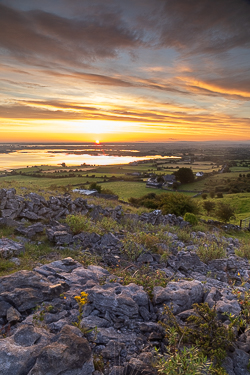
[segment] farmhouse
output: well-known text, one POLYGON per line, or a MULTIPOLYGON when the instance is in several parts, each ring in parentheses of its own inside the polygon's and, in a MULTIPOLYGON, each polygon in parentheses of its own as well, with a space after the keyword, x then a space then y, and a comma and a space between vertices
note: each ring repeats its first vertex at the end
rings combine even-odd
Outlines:
POLYGON ((160 188, 162 187, 162 183, 157 181, 157 179, 149 178, 146 183, 146 187, 153 188, 160 188))
POLYGON ((196 175, 196 177, 203 177, 204 176, 204 172, 200 171, 202 172, 197 172, 196 175))
POLYGON ((174 175, 165 175, 164 177, 163 175, 164 183, 165 185, 169 186, 173 187, 172 186, 176 181, 176 176, 174 175))

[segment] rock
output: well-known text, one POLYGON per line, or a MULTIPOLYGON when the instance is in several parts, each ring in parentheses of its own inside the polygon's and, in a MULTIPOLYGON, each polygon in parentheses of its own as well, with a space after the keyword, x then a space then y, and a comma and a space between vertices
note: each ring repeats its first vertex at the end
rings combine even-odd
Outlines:
POLYGON ((75 334, 73 327, 66 325, 62 330, 57 341, 46 346, 42 349, 37 358, 34 367, 29 371, 28 375, 46 375, 73 374, 82 374, 91 375, 94 370, 93 363, 89 363, 88 369, 85 368, 85 372, 83 372, 84 364, 90 361, 91 357, 91 350, 86 339, 75 334), (77 370, 79 371, 72 371, 77 370))
POLYGON ((22 325, 20 329, 14 334, 13 339, 15 343, 21 346, 26 347, 32 346, 32 345, 36 344, 41 337, 42 336, 40 332, 34 326, 28 325, 22 325))
POLYGON ((20 224, 18 222, 10 218, 6 217, 2 217, 1 219, 0 217, 0 227, 3 226, 12 227, 16 227, 20 224))
POLYGON ((20 253, 24 253, 25 251, 25 249, 23 245, 10 239, 6 238, 2 238, 1 240, 0 238, 0 258, 11 258, 11 257, 20 255, 20 253))
POLYGON ((115 341, 116 340, 110 340, 105 348, 105 349, 102 350, 102 354, 103 358, 108 359, 113 359, 117 357, 119 357, 121 351, 125 346, 123 343, 115 341))
POLYGON ((51 284, 48 280, 37 273, 32 271, 19 271, 14 274, 0 278, 0 297, 7 302, 11 303, 20 313, 33 308, 45 301, 49 301, 64 292, 69 288, 65 282, 62 282, 56 285, 51 284))
POLYGON ((142 263, 152 263, 154 260, 151 254, 149 253, 144 253, 142 254, 137 258, 137 262, 142 263))
POLYGON ((209 262, 208 263, 208 268, 213 271, 224 271, 224 273, 227 269, 227 259, 217 259, 213 260, 209 262))
POLYGON ((17 257, 13 257, 8 260, 16 265, 16 266, 20 266, 21 263, 20 259, 17 258, 17 257))
POLYGON ((113 340, 117 342, 130 344, 134 344, 136 339, 136 334, 134 333, 119 333, 112 327, 108 328, 98 328, 97 333, 96 333, 92 331, 92 332, 88 334, 88 340, 97 344, 103 344, 107 345, 110 340, 113 340))
POLYGON ((114 366, 111 371, 109 375, 123 375, 124 373, 124 367, 122 366, 114 366))
POLYGON ((27 210, 23 210, 20 214, 19 216, 22 217, 26 218, 30 220, 39 220, 39 216, 35 213, 31 211, 27 210))
POLYGON ((203 296, 203 287, 201 282, 195 280, 193 281, 185 281, 183 280, 178 282, 170 282, 165 289, 159 286, 154 288, 153 293, 154 297, 153 298, 154 303, 159 306, 163 307, 164 303, 165 304, 170 307, 173 305, 173 313, 177 314, 183 311, 190 309, 194 303, 201 303, 203 296))
POLYGON ((250 355, 242 350, 238 349, 236 349, 233 353, 231 357, 233 361, 235 375, 245 375, 249 374, 248 366, 250 357, 250 355))
POLYGON ((10 307, 7 311, 6 318, 9 323, 15 323, 21 320, 21 315, 14 307, 10 307))
POLYGON ((250 351, 250 332, 249 330, 240 335, 239 340, 238 338, 237 344, 238 348, 244 351, 249 353, 250 351))
POLYGON ((46 229, 46 233, 48 238, 50 241, 55 243, 58 245, 67 245, 73 242, 73 236, 65 230, 66 228, 62 225, 57 225, 59 226, 48 228, 46 229))
POLYGON ((157 374, 157 370, 147 365, 138 359, 136 358, 132 358, 129 362, 127 366, 126 364, 124 371, 124 375, 135 375, 133 374, 140 375, 155 375, 157 374))
POLYGON ((139 312, 139 306, 147 306, 149 302, 147 294, 143 290, 143 288, 134 284, 130 284, 127 286, 122 286, 117 283, 110 283, 103 286, 95 286, 90 289, 85 290, 89 295, 88 299, 92 303, 94 308, 95 308, 103 313, 110 312, 117 315, 125 315, 131 318, 138 316, 139 312))
POLYGON ((96 244, 101 240, 101 236, 95 233, 94 233, 83 232, 79 234, 74 236, 73 238, 73 242, 76 244, 81 244, 81 246, 85 249, 89 247, 93 247, 96 244))
POLYGON ((227 357, 223 360, 222 365, 222 366, 225 370, 227 375, 235 375, 233 363, 232 359, 229 357, 227 357))
POLYGON ((0 299, 0 318, 6 317, 8 309, 12 307, 12 305, 5 301, 0 299))
POLYGON ((217 313, 218 313, 220 319, 225 321, 226 319, 227 321, 227 316, 224 315, 224 313, 230 313, 233 315, 239 315, 241 310, 240 306, 235 295, 231 293, 231 291, 225 288, 226 289, 221 289, 220 291, 216 288, 214 287, 213 286, 205 299, 205 303, 206 301, 211 309, 214 305, 215 305, 217 313))
POLYGON ((180 270, 182 272, 188 273, 193 270, 198 271, 196 272, 206 273, 207 271, 207 266, 202 262, 200 260, 196 253, 194 252, 179 251, 176 257, 172 258, 169 258, 168 263, 169 266, 176 270, 180 270))
POLYGON ((118 238, 111 233, 107 233, 109 234, 104 234, 101 239, 101 244, 99 244, 103 247, 115 246, 120 242, 118 238))
POLYGON ((15 231, 19 234, 26 236, 26 237, 31 238, 35 237, 38 233, 43 233, 45 226, 44 225, 40 223, 36 223, 36 224, 31 225, 28 227, 20 226, 15 229, 15 231))
POLYGON ((33 331, 27 328, 27 326, 23 327, 17 330, 13 336, 5 338, 4 340, 0 340, 0 373, 4 375, 18 375, 27 374, 35 364, 36 358, 39 354, 42 348, 49 343, 51 339, 51 335, 46 330, 38 328, 33 328, 33 331), (29 330, 25 333, 26 328, 29 330), (31 334, 31 337, 28 336, 31 334))

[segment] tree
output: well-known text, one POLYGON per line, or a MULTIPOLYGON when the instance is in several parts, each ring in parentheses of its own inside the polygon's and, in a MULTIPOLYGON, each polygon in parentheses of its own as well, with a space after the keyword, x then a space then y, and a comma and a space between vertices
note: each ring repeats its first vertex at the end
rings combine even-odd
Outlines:
POLYGON ((215 202, 207 200, 203 202, 203 208, 206 210, 208 215, 210 214, 210 212, 214 210, 215 206, 215 202))
POLYGON ((230 219, 235 218, 235 209, 231 206, 227 204, 220 202, 218 205, 216 212, 216 216, 225 223, 230 221, 230 219))
POLYGON ((160 176, 157 176, 157 182, 159 183, 163 183, 164 181, 164 179, 162 175, 158 175, 160 176))
POLYGON ((208 195, 205 193, 204 193, 201 195, 202 199, 206 200, 208 195))
POLYGON ((99 184, 98 186, 96 182, 92 182, 89 187, 90 190, 97 190, 98 193, 101 193, 102 188, 99 184))
POLYGON ((214 198, 215 196, 215 192, 214 191, 210 191, 209 194, 211 198, 214 198))
POLYGON ((174 173, 176 177, 182 184, 194 182, 195 178, 192 170, 189 168, 181 167, 183 168, 179 168, 179 170, 174 173))

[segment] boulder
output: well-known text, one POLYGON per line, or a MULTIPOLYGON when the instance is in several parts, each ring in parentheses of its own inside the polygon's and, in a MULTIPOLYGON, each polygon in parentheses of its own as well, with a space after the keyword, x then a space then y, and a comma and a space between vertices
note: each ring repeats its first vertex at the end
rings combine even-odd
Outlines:
POLYGON ((42 348, 42 349, 37 357, 35 364, 32 369, 28 373, 28 375, 57 375, 61 374, 74 375, 92 375, 94 368, 91 358, 91 349, 86 339, 80 336, 81 332, 76 335, 75 328, 68 325, 63 327, 57 340, 42 348))
POLYGON ((158 286, 154 288, 153 293, 153 300, 155 304, 159 307, 163 307, 164 303, 165 304, 170 307, 173 306, 173 313, 177 314, 183 311, 191 309, 192 305, 195 303, 201 303, 203 298, 203 287, 201 282, 195 280, 189 281, 182 280, 177 282, 170 282, 165 288, 158 286))
POLYGON ((7 238, 3 238, 1 239, 0 240, 0 258, 11 258, 11 257, 20 255, 20 253, 24 253, 25 251, 24 245, 7 238))

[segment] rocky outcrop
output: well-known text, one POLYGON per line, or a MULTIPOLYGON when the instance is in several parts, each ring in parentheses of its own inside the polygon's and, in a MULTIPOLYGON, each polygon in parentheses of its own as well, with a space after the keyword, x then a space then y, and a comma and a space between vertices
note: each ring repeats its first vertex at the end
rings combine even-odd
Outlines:
MULTIPOLYGON (((163 327, 157 322, 163 318, 164 305, 172 306, 174 314, 181 319, 190 315, 193 303, 207 302, 211 307, 216 304, 219 318, 225 320, 224 311, 238 315, 241 309, 236 297, 228 288, 212 288, 208 293, 207 285, 195 280, 181 280, 168 283, 166 287, 155 287, 152 302, 143 287, 132 283, 127 285, 109 281, 112 276, 103 267, 91 266, 85 268, 71 257, 35 268, 33 271, 22 271, 0 278, 0 328, 4 336, 0 341, 0 357, 1 371, 7 375, 17 374, 38 375, 96 375, 93 362, 93 356, 102 358, 106 374, 131 374, 135 373, 152 375, 157 373, 152 366, 154 346, 161 347, 165 336, 163 327), (79 314, 78 305, 74 297, 83 291, 88 294, 88 303, 84 306, 79 328, 72 324, 78 321, 79 314)), ((225 368, 230 369, 232 375, 244 374, 250 355, 250 341, 247 332, 239 336, 238 347, 225 362, 225 368)))
POLYGON ((49 220, 53 219, 58 220, 65 217, 70 214, 80 214, 85 215, 89 213, 91 217, 95 220, 100 217, 109 216, 116 220, 120 220, 122 216, 121 206, 118 206, 114 209, 108 208, 104 209, 100 206, 88 205, 87 200, 80 197, 72 200, 70 195, 62 196, 52 196, 46 201, 44 197, 34 193, 30 193, 24 196, 16 195, 16 191, 13 187, 12 189, 0 189, 0 217, 1 215, 0 225, 5 225, 9 223, 14 223, 16 219, 27 219, 31 221, 37 221, 46 219, 49 220))
MULTIPOLYGON (((127 375, 131 374, 154 375, 158 372, 152 367, 155 346, 162 351, 167 343, 163 327, 159 322, 165 319, 164 306, 171 308, 178 322, 185 326, 187 317, 194 313, 193 304, 206 302, 211 307, 216 309, 218 318, 225 326, 229 324, 227 313, 236 317, 240 315, 242 307, 235 293, 236 286, 241 293, 250 289, 250 266, 248 260, 236 256, 240 245, 237 239, 219 236, 217 231, 206 233, 200 231, 192 232, 180 239, 177 230, 171 229, 171 225, 182 227, 189 225, 181 218, 174 215, 164 215, 158 210, 140 215, 124 213, 120 205, 113 209, 88 204, 86 200, 79 198, 72 201, 70 196, 43 198, 36 194, 17 196, 14 189, 0 189, 0 226, 15 226, 16 241, 5 238, 0 239, 0 257, 19 265, 19 257, 25 250, 24 242, 43 245, 40 240, 45 233, 53 250, 58 253, 66 248, 84 256, 88 254, 99 257, 102 267, 90 264, 87 268, 72 258, 68 258, 43 265, 39 264, 31 271, 23 270, 0 278, 0 374, 35 375, 127 375), (120 222, 127 220, 131 223, 161 225, 161 234, 158 239, 155 230, 153 247, 140 243, 132 243, 136 250, 133 261, 127 256, 124 240, 126 234, 124 230, 99 234, 94 232, 94 222, 105 217, 111 217, 120 222), (164 286, 155 286, 148 295, 148 284, 144 282, 145 289, 133 283, 125 285, 123 278, 112 274, 105 267, 116 267, 122 264, 121 269, 130 269, 135 276, 143 266, 150 273, 158 273, 165 282, 164 286), (70 213, 87 214, 93 225, 93 230, 74 235, 68 226, 57 221, 70 213), (199 247, 208 252, 211 246, 222 249, 223 258, 204 262, 199 257, 199 247), (79 317, 79 306, 75 298, 83 291, 88 294, 88 301, 79 317), (101 360, 101 367, 95 364, 101 360), (164 225, 168 225, 164 233, 164 225)), ((234 346, 223 363, 229 375, 248 374, 247 366, 250 356, 250 336, 246 330, 240 333, 234 346)))

